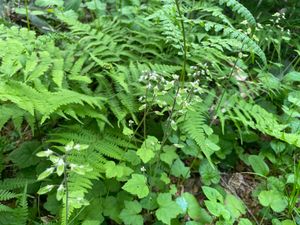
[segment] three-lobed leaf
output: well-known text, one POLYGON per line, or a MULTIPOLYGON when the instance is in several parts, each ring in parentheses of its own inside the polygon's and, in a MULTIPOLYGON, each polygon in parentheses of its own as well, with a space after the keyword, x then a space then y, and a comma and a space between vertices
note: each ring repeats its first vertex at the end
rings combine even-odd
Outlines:
POLYGON ((132 174, 132 177, 124 184, 122 188, 126 191, 134 195, 136 195, 139 197, 137 198, 142 198, 146 197, 149 193, 149 189, 147 185, 147 179, 144 175, 138 174, 132 174))

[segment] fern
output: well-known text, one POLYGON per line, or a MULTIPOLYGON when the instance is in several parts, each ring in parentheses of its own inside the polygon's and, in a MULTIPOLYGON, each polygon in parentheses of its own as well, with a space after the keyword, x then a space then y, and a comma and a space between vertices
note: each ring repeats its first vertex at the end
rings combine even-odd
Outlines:
MULTIPOLYGON (((89 148, 82 152, 74 151, 68 158, 69 163, 72 163, 78 165, 88 165, 92 170, 83 176, 76 173, 69 174, 68 179, 68 185, 70 200, 69 217, 77 207, 73 207, 73 205, 85 205, 84 201, 78 202, 77 198, 80 197, 84 198, 85 194, 91 189, 93 185, 92 181, 100 178, 105 171, 104 166, 108 159, 112 159, 120 161, 124 161, 124 155, 127 149, 136 149, 135 145, 131 144, 126 136, 121 135, 119 130, 114 131, 107 128, 104 135, 97 130, 80 126, 67 126, 69 127, 62 128, 51 134, 49 142, 65 144, 72 140, 75 143, 88 144, 89 148)), ((66 213, 65 204, 62 213, 62 218, 63 224, 65 223, 66 213)))
POLYGON ((8 178, 1 181, 0 182, 0 189, 4 190, 8 190, 8 191, 17 189, 25 187, 27 184, 31 184, 35 182, 37 182, 33 179, 15 178, 8 178))
POLYGON ((0 83, 0 89, 1 87, 0 96, 0 100, 5 101, 9 100, 17 105, 17 106, 33 115, 34 115, 36 111, 44 115, 40 122, 42 123, 53 113, 54 113, 62 107, 66 107, 67 105, 76 104, 83 105, 85 103, 92 107, 96 106, 96 107, 102 109, 100 102, 104 99, 99 97, 93 97, 81 94, 70 90, 62 89, 56 92, 40 92, 25 84, 18 82, 11 81, 4 83, 0 83))
POLYGON ((206 125, 206 117, 205 115, 208 109, 207 105, 202 103, 197 102, 193 102, 186 113, 179 121, 183 121, 180 126, 183 132, 187 134, 188 137, 195 141, 205 156, 209 161, 211 164, 211 155, 215 152, 219 150, 220 148, 209 139, 209 135, 213 134, 212 133, 211 129, 206 125))
POLYGON ((235 12, 242 16, 245 19, 253 26, 256 26, 256 21, 251 12, 244 6, 236 0, 219 0, 219 4, 222 5, 226 4, 229 7, 235 12))
POLYGON ((12 104, 7 104, 5 105, 0 105, 0 109, 1 113, 0 118, 0 129, 10 120, 12 120, 13 123, 16 129, 16 130, 20 131, 21 129, 22 122, 25 120, 30 126, 32 130, 33 131, 35 127, 34 125, 35 121, 34 122, 34 117, 28 113, 12 104))
POLYGON ((9 191, 5 190, 1 190, 0 188, 0 201, 5 201, 18 197, 18 195, 9 191))
POLYGON ((0 201, 6 201, 14 199, 14 198, 18 198, 19 202, 18 204, 17 202, 16 208, 11 208, 2 204, 0 204, 0 224, 22 225, 26 225, 27 223, 28 215, 27 194, 27 183, 24 188, 23 194, 17 194, 10 192, 6 190, 0 190, 0 201))
POLYGON ((215 30, 213 31, 218 32, 223 31, 224 36, 228 36, 233 39, 236 39, 241 42, 243 46, 243 50, 245 50, 249 49, 259 56, 260 58, 263 62, 265 65, 267 62, 266 57, 264 53, 260 47, 256 44, 256 42, 249 38, 247 35, 240 31, 236 29, 230 27, 224 26, 224 25, 209 21, 199 21, 198 19, 197 23, 205 25, 204 26, 206 31, 215 30))
POLYGON ((221 106, 226 113, 224 115, 220 110, 217 114, 221 122, 223 131, 224 133, 224 129, 226 120, 230 120, 234 122, 238 126, 237 124, 240 123, 247 129, 249 127, 253 129, 258 130, 263 133, 274 137, 295 146, 300 147, 300 134, 288 133, 284 131, 287 125, 279 123, 275 115, 266 111, 265 109, 258 105, 254 103, 249 103, 242 99, 234 96, 225 100, 221 106))

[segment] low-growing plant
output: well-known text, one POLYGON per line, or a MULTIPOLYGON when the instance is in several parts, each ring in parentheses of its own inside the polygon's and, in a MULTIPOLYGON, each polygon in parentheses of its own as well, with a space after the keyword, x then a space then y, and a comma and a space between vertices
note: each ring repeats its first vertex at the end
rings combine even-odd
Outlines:
POLYGON ((119 1, 37 0, 0 3, 0 13, 4 19, 0 27, 0 157, 0 224, 37 224, 86 225, 113 224, 138 225, 144 224, 229 225, 271 224, 276 225, 299 224, 300 165, 299 160, 300 134, 299 47, 297 43, 299 27, 292 17, 300 8, 295 1, 284 3, 273 0, 248 2, 233 0, 188 1, 170 0, 156 1, 125 0, 119 1), (276 6, 267 6, 272 1, 276 6))

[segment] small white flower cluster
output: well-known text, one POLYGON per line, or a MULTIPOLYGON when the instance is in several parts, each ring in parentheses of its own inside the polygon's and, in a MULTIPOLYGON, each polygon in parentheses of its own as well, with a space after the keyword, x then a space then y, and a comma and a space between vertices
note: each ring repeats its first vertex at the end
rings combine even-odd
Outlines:
POLYGON ((74 142, 73 141, 69 142, 65 147, 65 151, 67 152, 70 152, 72 150, 76 150, 78 151, 83 150, 88 148, 90 146, 86 145, 74 144, 74 142))
POLYGON ((132 127, 134 125, 134 121, 132 120, 130 120, 128 121, 129 127, 132 127))
MULTIPOLYGON (((286 19, 286 15, 284 11, 280 12, 277 12, 272 15, 273 18, 269 20, 279 29, 280 29, 281 32, 285 32, 284 26, 283 28, 280 24, 281 22, 282 21, 286 19)), ((288 35, 290 35, 290 31, 288 28, 286 31, 288 35)), ((269 24, 266 26, 270 26, 269 24)))
POLYGON ((191 75, 190 73, 189 75, 195 78, 200 77, 202 75, 210 75, 210 72, 209 67, 207 63, 201 64, 203 63, 199 63, 195 66, 191 66, 190 68, 192 71, 191 75))
POLYGON ((152 71, 153 72, 144 72, 144 74, 140 77, 139 81, 145 83, 146 83, 147 96, 143 96, 139 97, 138 101, 145 104, 142 105, 138 110, 142 110, 146 108, 146 103, 156 104, 160 107, 162 108, 166 106, 168 104, 163 100, 160 99, 172 91, 175 91, 176 83, 179 82, 180 76, 176 74, 172 74, 168 80, 164 78, 164 76, 152 71))
POLYGON ((139 82, 144 82, 148 83, 150 81, 158 82, 160 77, 158 73, 155 71, 145 72, 147 71, 142 71, 142 74, 139 79, 139 82))

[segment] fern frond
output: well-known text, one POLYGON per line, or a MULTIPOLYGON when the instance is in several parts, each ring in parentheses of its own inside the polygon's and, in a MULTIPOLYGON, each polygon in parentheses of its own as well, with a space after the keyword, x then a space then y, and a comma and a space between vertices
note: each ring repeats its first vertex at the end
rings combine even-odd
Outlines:
POLYGON ((0 189, 0 201, 5 201, 18 197, 18 194, 16 194, 12 192, 6 190, 0 189))
POLYGON ((0 129, 11 119, 16 129, 19 131, 21 130, 21 126, 23 121, 25 120, 30 126, 32 131, 34 131, 34 126, 35 120, 34 122, 34 117, 25 111, 19 108, 14 105, 10 104, 6 104, 4 105, 0 105, 0 112, 1 110, 0 119, 0 129))
POLYGON ((285 129, 287 125, 279 123, 275 115, 267 111, 260 106, 254 103, 250 103, 245 100, 240 98, 236 96, 233 96, 224 101, 221 106, 225 114, 218 112, 218 116, 221 122, 223 131, 224 133, 224 128, 226 120, 230 120, 234 122, 238 126, 239 122, 246 128, 250 127, 255 130, 258 130, 263 133, 274 137, 295 146, 300 147, 300 135, 292 133, 286 133, 285 129))
POLYGON ((233 39, 236 39, 242 43, 244 52, 245 51, 253 51, 256 55, 258 55, 265 65, 267 62, 266 57, 263 51, 258 45, 257 43, 250 38, 244 33, 234 28, 229 27, 225 26, 224 25, 209 21, 197 21, 201 24, 204 24, 205 30, 209 31, 213 29, 216 33, 217 32, 223 31, 223 36, 228 36, 233 39))
POLYGON ((232 10, 240 15, 245 19, 253 26, 257 25, 256 24, 256 21, 254 17, 250 11, 244 6, 239 2, 236 0, 219 0, 219 4, 222 5, 226 4, 226 6, 230 7, 232 10))
MULTIPOLYGON (((7 206, 0 203, 0 213, 5 213, 9 213, 13 211, 13 209, 7 206)), ((0 215, 1 217, 1 214, 0 215)), ((1 218, 0 220, 1 221, 1 218)), ((1 222, 0 223, 1 225, 1 222)))
POLYGON ((189 106, 188 110, 185 115, 184 114, 180 120, 184 121, 180 123, 180 126, 182 131, 189 137, 193 140, 194 140, 210 163, 212 163, 210 158, 212 154, 220 149, 217 145, 210 141, 208 137, 211 134, 208 134, 207 129, 206 120, 206 116, 205 114, 207 113, 208 109, 207 105, 198 102, 194 102, 191 106, 189 106))
POLYGON ((0 189, 5 190, 12 190, 22 188, 26 186, 27 184, 31 184, 36 182, 36 180, 27 179, 19 178, 8 178, 1 181, 0 182, 0 189))

